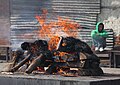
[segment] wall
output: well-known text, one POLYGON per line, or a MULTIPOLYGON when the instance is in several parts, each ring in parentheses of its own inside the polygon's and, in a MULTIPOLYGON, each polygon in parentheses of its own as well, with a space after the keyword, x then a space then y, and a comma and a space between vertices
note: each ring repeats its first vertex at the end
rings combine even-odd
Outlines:
MULTIPOLYGON (((11 17, 10 15, 11 23, 11 45, 14 50, 15 50, 20 47, 21 43, 26 42, 33 42, 37 39, 42 39, 49 40, 48 37, 49 39, 48 35, 52 35, 53 36, 58 35, 58 31, 59 33, 60 31, 61 30, 57 31, 56 30, 61 27, 54 25, 53 27, 52 25, 52 30, 51 34, 49 33, 40 33, 44 36, 47 36, 43 38, 39 36, 39 32, 42 27, 41 27, 42 25, 38 23, 37 19, 35 17, 36 15, 40 15, 44 16, 45 20, 45 24, 48 24, 52 22, 57 22, 58 20, 58 16, 62 17, 62 19, 69 18, 69 19, 78 23, 79 23, 81 27, 91 28, 91 29, 95 27, 96 22, 97 18, 97 14, 101 13, 100 12, 100 0, 11 0, 11 17), (43 13, 43 9, 44 9, 44 13, 46 9, 46 16, 41 13, 43 13)), ((65 34, 62 30, 59 36, 65 36, 65 34)), ((50 29, 49 27, 48 30, 50 29)), ((62 26, 61 28, 63 28, 62 26)))
POLYGON ((120 35, 120 23, 119 25, 120 21, 120 0, 101 0, 102 4, 101 2, 101 12, 98 16, 98 21, 103 21, 105 25, 105 28, 111 28, 115 31, 115 35, 118 35, 116 36, 120 35))
MULTIPOLYGON (((98 16, 98 21, 103 21, 105 24, 105 28, 112 28, 115 32, 116 35, 119 35, 120 33, 120 29, 119 31, 120 25, 120 13, 119 15, 120 11, 120 0, 101 0, 102 4, 101 2, 101 12, 98 16)), ((9 0, 0 0, 0 44, 9 44, 10 36, 9 37, 10 33, 10 25, 9 18, 10 14, 9 7, 9 0)))
POLYGON ((0 45, 7 45, 11 42, 9 42, 10 38, 10 23, 9 19, 10 15, 9 8, 9 0, 0 0, 0 45))

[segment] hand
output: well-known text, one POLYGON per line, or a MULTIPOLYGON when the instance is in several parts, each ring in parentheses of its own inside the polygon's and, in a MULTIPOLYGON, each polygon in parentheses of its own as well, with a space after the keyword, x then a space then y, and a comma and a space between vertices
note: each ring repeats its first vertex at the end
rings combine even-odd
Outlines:
POLYGON ((99 36, 99 33, 96 33, 97 36, 99 36))

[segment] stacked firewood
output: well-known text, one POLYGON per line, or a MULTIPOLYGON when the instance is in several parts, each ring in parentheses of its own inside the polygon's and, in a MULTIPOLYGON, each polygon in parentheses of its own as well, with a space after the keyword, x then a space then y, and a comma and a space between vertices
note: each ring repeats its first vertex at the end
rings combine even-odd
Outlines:
POLYGON ((25 69, 24 68, 24 72, 28 73, 28 74, 33 72, 35 70, 41 69, 41 68, 46 72, 44 73, 50 74, 54 74, 59 73, 65 76, 83 75, 102 75, 103 73, 102 69, 99 66, 100 61, 98 57, 94 54, 89 46, 84 42, 78 39, 71 37, 57 37, 57 43, 55 42, 56 37, 54 38, 53 38, 48 42, 44 40, 37 40, 33 43, 25 42, 21 44, 21 46, 22 50, 16 52, 16 57, 14 60, 14 66, 8 71, 13 72, 20 70, 21 68, 22 70, 22 65, 25 69), (18 59, 21 57, 24 57, 24 59, 18 63, 18 59), (76 68, 77 70, 75 71, 69 70, 72 68, 76 68), (46 70, 44 70, 44 67, 48 67, 48 69, 46 70), (27 53, 24 52, 28 51, 27 52, 27 53))

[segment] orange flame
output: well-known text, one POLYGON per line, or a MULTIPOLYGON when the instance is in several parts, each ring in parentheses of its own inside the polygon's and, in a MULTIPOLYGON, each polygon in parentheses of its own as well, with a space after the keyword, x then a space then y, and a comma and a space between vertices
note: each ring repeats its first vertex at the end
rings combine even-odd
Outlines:
POLYGON ((44 39, 53 37, 54 36, 69 36, 76 37, 77 33, 78 27, 80 27, 80 25, 78 23, 74 22, 69 19, 64 19, 60 17, 58 17, 57 21, 52 22, 54 21, 52 21, 48 23, 46 19, 47 13, 48 13, 46 9, 43 9, 43 14, 40 16, 36 16, 36 18, 38 21, 40 25, 39 37, 44 39))
POLYGON ((60 38, 61 37, 55 36, 51 38, 48 43, 49 46, 48 47, 49 50, 56 50, 58 42, 59 42, 60 38))

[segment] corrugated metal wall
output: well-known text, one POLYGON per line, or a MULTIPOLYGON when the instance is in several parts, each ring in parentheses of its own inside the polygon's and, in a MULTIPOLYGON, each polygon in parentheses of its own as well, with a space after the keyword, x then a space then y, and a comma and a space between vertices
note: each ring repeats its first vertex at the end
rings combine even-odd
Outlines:
POLYGON ((10 16, 9 10, 10 12, 9 7, 9 0, 0 0, 0 44, 1 48, 3 46, 8 46, 10 43, 9 39, 10 41, 10 30, 8 29, 10 29, 9 16, 10 18, 9 14, 10 16))
POLYGON ((36 21, 35 16, 42 13, 42 9, 46 9, 48 10, 48 14, 47 18, 49 18, 48 22, 55 20, 55 16, 60 15, 58 16, 65 17, 72 19, 74 21, 78 22, 82 27, 89 28, 93 29, 96 23, 97 14, 101 13, 100 12, 100 0, 11 0, 11 18, 10 16, 11 24, 11 41, 12 47, 19 47, 22 42, 27 41, 35 41, 33 40, 37 39, 37 33, 39 28, 39 24, 37 20, 36 21))

